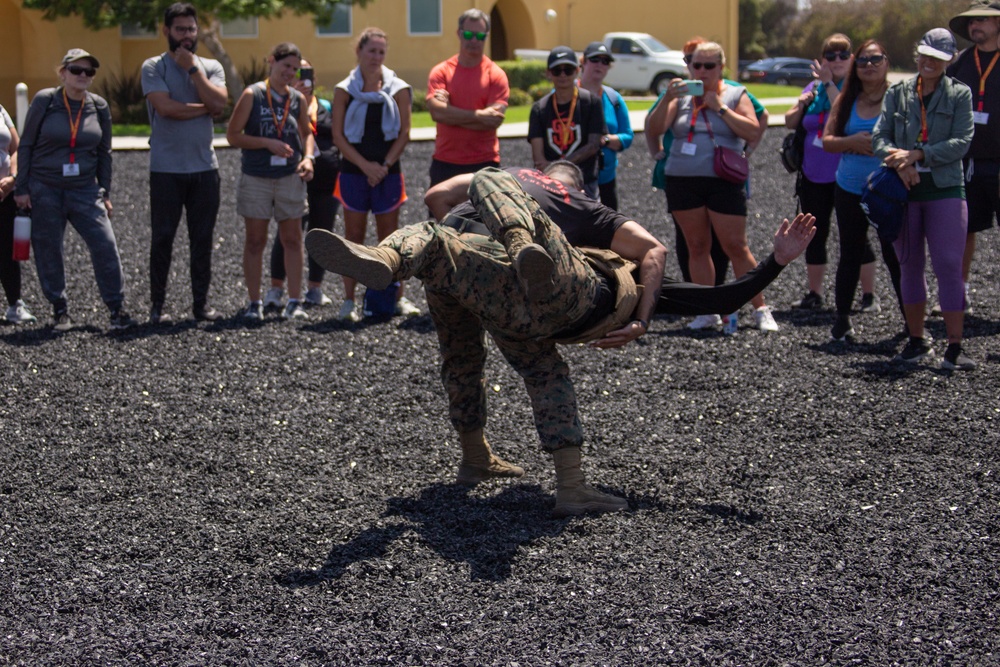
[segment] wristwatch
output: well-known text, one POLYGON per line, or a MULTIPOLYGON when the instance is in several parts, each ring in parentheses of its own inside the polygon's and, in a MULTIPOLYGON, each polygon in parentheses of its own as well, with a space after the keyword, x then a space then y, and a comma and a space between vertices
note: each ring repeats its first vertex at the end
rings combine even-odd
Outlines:
POLYGON ((188 69, 188 74, 191 75, 195 74, 198 70, 199 69, 196 64, 192 66, 192 67, 188 69))
POLYGON ((724 106, 721 106, 717 114, 721 117, 727 114, 729 111, 728 107, 724 106))

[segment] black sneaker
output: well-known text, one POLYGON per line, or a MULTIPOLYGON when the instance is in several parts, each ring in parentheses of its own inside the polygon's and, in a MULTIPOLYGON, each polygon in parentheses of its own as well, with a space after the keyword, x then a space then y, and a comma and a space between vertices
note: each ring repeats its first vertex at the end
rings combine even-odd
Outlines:
POLYGON ((866 293, 862 295, 860 311, 864 313, 881 313, 880 299, 873 293, 866 293))
POLYGON ((172 324, 173 320, 169 313, 164 312, 163 305, 161 304, 154 304, 151 308, 149 318, 149 323, 155 325, 167 325, 172 324))
POLYGON ((831 330, 831 340, 835 342, 853 342, 854 330, 848 317, 838 317, 834 325, 831 330))
POLYGON ((896 362, 915 363, 922 359, 934 356, 934 352, 929 341, 923 338, 910 337, 909 341, 902 351, 892 360, 896 362))
POLYGON ((951 343, 948 346, 941 364, 942 368, 948 370, 960 370, 967 371, 976 369, 976 363, 964 354, 960 343, 951 343))
POLYGON ((821 309, 824 305, 824 301, 823 296, 811 290, 807 295, 797 302, 791 305, 793 306, 791 307, 806 310, 814 310, 821 309))
POLYGON ((110 326, 112 330, 122 330, 137 326, 137 321, 131 317, 129 315, 123 308, 119 307, 119 308, 112 310, 110 317, 110 326))
POLYGON ((54 313, 53 329, 58 332, 63 332, 68 331, 73 328, 74 323, 67 310, 59 310, 54 313))
POLYGON ((193 307, 193 314, 196 320, 201 321, 215 322, 223 318, 222 314, 211 306, 203 305, 193 307))

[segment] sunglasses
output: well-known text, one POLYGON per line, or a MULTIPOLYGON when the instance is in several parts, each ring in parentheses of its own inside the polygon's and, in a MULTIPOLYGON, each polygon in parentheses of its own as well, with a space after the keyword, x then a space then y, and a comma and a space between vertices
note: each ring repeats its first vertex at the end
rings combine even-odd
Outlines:
POLYGON ((693 54, 686 54, 683 56, 683 60, 686 64, 690 65, 693 59, 693 54))
POLYGON ((73 75, 84 75, 88 77, 94 77, 96 74, 96 68, 78 66, 74 65, 71 65, 66 68, 69 73, 73 75))
POLYGON ((856 62, 859 67, 866 67, 869 65, 877 66, 882 64, 887 57, 883 54, 878 55, 864 56, 856 57, 856 62))
POLYGON ((610 65, 611 61, 608 57, 599 56, 595 56, 588 59, 588 61, 592 63, 606 65, 610 65))
POLYGON ((715 62, 691 62, 690 64, 693 69, 698 70, 704 69, 708 71, 715 69, 719 64, 715 62))
POLYGON ((573 75, 577 72, 577 68, 573 66, 569 65, 562 65, 554 67, 549 70, 553 76, 568 76, 573 75))
POLYGON ((461 33, 462 37, 466 40, 471 40, 474 38, 479 41, 485 41, 488 33, 484 32, 476 32, 467 30, 463 30, 461 33))
POLYGON ((839 58, 840 60, 845 61, 850 59, 851 53, 847 51, 831 51, 829 52, 825 52, 823 55, 826 61, 833 62, 839 58))

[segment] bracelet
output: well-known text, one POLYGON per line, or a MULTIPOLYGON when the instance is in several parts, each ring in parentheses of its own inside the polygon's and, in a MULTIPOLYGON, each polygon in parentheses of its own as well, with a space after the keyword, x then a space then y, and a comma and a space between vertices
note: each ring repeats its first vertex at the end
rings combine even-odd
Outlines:
POLYGON ((642 325, 644 332, 649 330, 648 329, 648 322, 644 320, 640 319, 636 319, 632 322, 636 322, 642 325))

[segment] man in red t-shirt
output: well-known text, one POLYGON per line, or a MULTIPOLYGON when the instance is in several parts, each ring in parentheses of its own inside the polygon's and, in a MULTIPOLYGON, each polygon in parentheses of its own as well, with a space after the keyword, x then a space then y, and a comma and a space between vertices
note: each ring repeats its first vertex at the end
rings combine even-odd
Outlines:
POLYGON ((489 17, 480 9, 469 9, 459 17, 457 32, 460 44, 459 53, 434 67, 429 74, 427 93, 427 106, 433 120, 437 123, 436 144, 430 171, 431 186, 457 175, 475 172, 487 166, 498 167, 500 163, 497 130, 504 120, 509 94, 509 86, 506 74, 484 53, 485 41, 490 29, 489 17))

